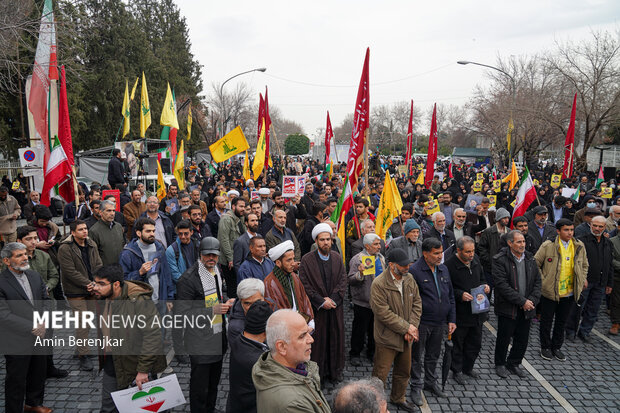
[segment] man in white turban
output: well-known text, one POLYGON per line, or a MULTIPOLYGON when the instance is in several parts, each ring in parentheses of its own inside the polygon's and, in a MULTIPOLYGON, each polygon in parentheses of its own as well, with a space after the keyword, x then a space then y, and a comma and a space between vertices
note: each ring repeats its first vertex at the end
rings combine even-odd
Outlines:
POLYGON ((265 187, 263 187, 258 190, 258 191, 260 198, 261 203, 262 211, 263 214, 267 214, 271 209, 273 207, 274 203, 272 199, 270 199, 270 189, 265 187))
POLYGON ((312 305, 316 328, 311 359, 318 364, 321 381, 328 379, 335 383, 341 381, 345 358, 344 347, 344 324, 343 303, 347 285, 347 278, 341 255, 332 250, 332 242, 333 232, 331 226, 326 223, 321 223, 313 227, 312 236, 318 247, 316 251, 309 252, 302 257, 299 272, 299 276, 312 305))
POLYGON ((269 249, 268 253, 269 257, 275 264, 272 272, 264 279, 265 291, 265 297, 272 305, 274 311, 285 308, 293 309, 299 312, 310 326, 314 329, 314 315, 311 304, 300 278, 295 274, 294 269, 296 265, 294 252, 295 246, 292 241, 287 240, 269 249))

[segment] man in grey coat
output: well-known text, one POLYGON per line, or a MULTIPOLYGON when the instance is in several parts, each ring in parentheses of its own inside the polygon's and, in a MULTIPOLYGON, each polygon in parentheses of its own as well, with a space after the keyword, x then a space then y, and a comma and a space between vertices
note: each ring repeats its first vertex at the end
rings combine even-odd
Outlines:
POLYGON ((422 255, 422 248, 421 229, 415 219, 408 219, 405 224, 404 229, 405 235, 394 239, 388 245, 388 249, 397 248, 407 252, 410 262, 412 263, 418 260, 422 255))
POLYGON ((380 252, 381 246, 380 237, 376 234, 370 233, 363 236, 364 249, 353 257, 350 263, 350 269, 348 275, 348 281, 350 288, 353 305, 354 317, 352 328, 350 358, 352 366, 361 366, 360 355, 366 341, 366 337, 368 337, 366 354, 369 360, 373 360, 374 354, 374 338, 373 334, 374 318, 369 302, 371 285, 374 279, 383 272, 386 267, 384 256, 380 252), (365 275, 364 272, 373 272, 371 271, 364 271, 371 269, 364 263, 364 257, 374 256, 374 274, 365 275))

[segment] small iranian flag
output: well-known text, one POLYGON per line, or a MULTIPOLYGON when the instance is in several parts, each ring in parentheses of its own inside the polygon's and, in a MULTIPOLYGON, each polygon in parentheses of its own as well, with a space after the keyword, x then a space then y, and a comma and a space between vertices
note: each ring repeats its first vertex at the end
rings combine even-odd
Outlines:
MULTIPOLYGON (((526 166, 522 180, 519 187, 515 202, 515 206, 512 218, 524 215, 528 208, 531 204, 536 198, 536 190, 527 166, 526 166)), ((511 221, 511 223, 511 229, 513 226, 511 221)))
POLYGON ((60 195, 68 202, 72 200, 71 194, 72 180, 72 170, 64 150, 56 135, 52 142, 52 147, 45 174, 45 178, 43 188, 41 195, 41 203, 45 205, 50 205, 51 197, 50 193, 57 184, 58 186, 60 195))
POLYGON ((603 181, 604 183, 604 176, 603 172, 602 165, 600 165, 599 170, 598 176, 595 185, 597 189, 600 189, 600 186, 603 181))

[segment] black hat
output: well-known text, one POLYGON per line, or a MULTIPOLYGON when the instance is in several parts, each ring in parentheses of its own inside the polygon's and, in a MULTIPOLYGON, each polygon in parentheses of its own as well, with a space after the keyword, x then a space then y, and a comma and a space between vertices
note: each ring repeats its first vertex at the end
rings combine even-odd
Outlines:
POLYGON ((244 331, 245 331, 251 334, 260 334, 265 332, 267 320, 271 315, 273 311, 268 303, 264 301, 255 301, 250 307, 247 312, 245 316, 245 326, 244 331))
POLYGON ((548 210, 544 206, 538 205, 540 206, 536 206, 533 210, 534 214, 539 215, 548 214, 548 210))
POLYGON ((409 266, 410 263, 408 255, 403 249, 397 248, 389 249, 387 256, 387 263, 394 263, 401 266, 409 266))

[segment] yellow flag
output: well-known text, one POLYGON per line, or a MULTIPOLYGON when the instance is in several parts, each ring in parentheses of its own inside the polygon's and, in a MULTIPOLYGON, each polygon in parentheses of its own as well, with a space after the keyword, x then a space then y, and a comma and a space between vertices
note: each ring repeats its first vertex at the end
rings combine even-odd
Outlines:
POLYGON ((166 188, 164 179, 163 174, 159 160, 157 160, 157 191, 156 195, 157 197, 160 201, 166 197, 166 188))
POLYGON ((172 94, 170 87, 168 82, 167 86, 167 90, 165 100, 160 119, 160 125, 164 126, 168 126, 172 128, 179 129, 179 125, 175 108, 175 103, 173 99, 172 94))
POLYGON ((184 142, 185 141, 181 140, 181 144, 177 154, 173 172, 178 184, 178 189, 181 191, 185 189, 185 179, 184 156, 184 142))
POLYGON ((251 178, 251 174, 248 151, 246 149, 245 154, 245 156, 243 168, 243 173, 244 181, 246 181, 251 178))
POLYGON ((420 184, 420 185, 424 185, 424 174, 422 170, 419 174, 417 179, 416 180, 415 185, 420 184))
POLYGON ((391 178, 392 184, 392 188, 395 201, 395 206, 399 212, 402 210, 403 202, 394 177, 391 178))
MULTIPOLYGON (((261 133, 257 145, 257 147, 252 168, 255 181, 263 171, 264 167, 265 151, 266 147, 265 128, 265 122, 264 118, 262 122, 261 133)), ((267 164, 271 167, 273 167, 271 156, 270 156, 267 164)))
POLYGON ((189 108, 187 122, 187 140, 189 141, 191 138, 191 134, 192 118, 191 105, 189 108))
POLYGON ((338 227, 337 235, 340 241, 341 245, 341 251, 344 253, 342 254, 343 264, 345 261, 345 255, 346 237, 345 226, 346 228, 345 222, 345 218, 346 214, 342 213, 344 214, 341 214, 340 223, 338 227))
POLYGON ((143 71, 142 77, 141 94, 140 126, 140 137, 144 138, 146 131, 151 124, 151 116, 149 99, 148 94, 147 85, 145 76, 143 71))
POLYGON ((122 116, 124 117, 123 130, 122 139, 129 133, 130 129, 130 103, 128 89, 128 82, 126 79, 126 86, 124 94, 124 98, 122 108, 122 116))
POLYGON ((139 78, 140 77, 137 77, 135 82, 132 88, 132 89, 131 93, 130 98, 132 102, 134 99, 137 86, 139 78))
POLYGON ((392 224, 394 219, 398 216, 400 212, 396 207, 396 201, 394 197, 394 190, 392 187, 392 181, 388 172, 386 170, 386 174, 383 191, 381 197, 375 221, 376 228, 375 229, 376 234, 384 240, 387 232, 392 224))
POLYGON ((519 179, 514 160, 512 162, 511 170, 510 174, 503 179, 502 178, 502 183, 510 182, 509 189, 510 190, 512 190, 516 184, 517 184, 519 179))
POLYGON ((213 161, 219 163, 231 158, 231 157, 249 149, 249 145, 242 131, 240 126, 238 126, 213 144, 209 146, 212 155, 213 161))
POLYGON ((507 132, 507 143, 508 153, 510 153, 511 147, 511 136, 514 129, 514 125, 513 123, 512 116, 509 121, 507 132))

